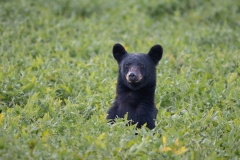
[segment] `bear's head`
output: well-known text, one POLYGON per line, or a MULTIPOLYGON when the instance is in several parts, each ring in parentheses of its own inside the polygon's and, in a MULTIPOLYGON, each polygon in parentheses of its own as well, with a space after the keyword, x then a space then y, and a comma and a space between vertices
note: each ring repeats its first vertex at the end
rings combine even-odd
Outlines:
POLYGON ((163 48, 159 45, 158 44, 153 46, 148 53, 149 54, 141 54, 143 53, 135 54, 128 54, 124 47, 120 44, 119 45, 118 43, 113 46, 113 50, 112 50, 114 58, 117 60, 119 67, 119 78, 121 79, 120 83, 122 83, 127 86, 131 89, 133 90, 137 90, 145 86, 150 85, 156 85, 156 67, 158 63, 162 57, 163 52, 163 48))

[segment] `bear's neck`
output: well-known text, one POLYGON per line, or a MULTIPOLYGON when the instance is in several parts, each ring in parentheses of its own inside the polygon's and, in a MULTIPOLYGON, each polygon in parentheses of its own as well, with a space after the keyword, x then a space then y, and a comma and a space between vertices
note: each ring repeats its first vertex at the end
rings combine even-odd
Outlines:
POLYGON ((155 90, 155 84, 153 84, 150 86, 148 85, 141 88, 137 90, 133 90, 128 87, 125 85, 118 82, 117 85, 117 97, 115 98, 127 101, 136 100, 136 103, 145 102, 151 103, 154 104, 155 90))

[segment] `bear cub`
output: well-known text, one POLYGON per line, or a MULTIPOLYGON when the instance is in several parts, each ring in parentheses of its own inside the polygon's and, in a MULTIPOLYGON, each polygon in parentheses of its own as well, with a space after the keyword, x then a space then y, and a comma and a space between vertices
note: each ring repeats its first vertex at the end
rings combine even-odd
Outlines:
POLYGON ((163 48, 158 44, 153 46, 147 54, 140 53, 138 54, 129 54, 121 44, 115 44, 112 49, 113 55, 116 60, 118 64, 118 79, 116 89, 116 97, 113 105, 109 108, 107 118, 113 123, 115 118, 123 118, 126 113, 129 114, 127 118, 132 124, 136 124, 137 128, 139 128, 146 123, 146 126, 150 129, 155 128, 155 121, 157 114, 158 110, 155 106, 154 101, 156 82, 156 67, 159 61, 161 60, 163 52, 163 48))

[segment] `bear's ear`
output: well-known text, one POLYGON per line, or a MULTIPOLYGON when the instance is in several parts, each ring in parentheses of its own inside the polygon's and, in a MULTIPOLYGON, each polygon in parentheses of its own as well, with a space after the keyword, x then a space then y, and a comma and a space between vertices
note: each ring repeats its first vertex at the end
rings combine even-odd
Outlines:
POLYGON ((125 54, 127 54, 126 50, 125 49, 121 44, 118 43, 114 45, 112 51, 114 58, 119 62, 120 62, 125 54))
POLYGON ((150 50, 148 53, 149 57, 155 62, 156 66, 160 60, 161 60, 163 52, 163 49, 161 45, 157 44, 158 45, 154 45, 150 50))

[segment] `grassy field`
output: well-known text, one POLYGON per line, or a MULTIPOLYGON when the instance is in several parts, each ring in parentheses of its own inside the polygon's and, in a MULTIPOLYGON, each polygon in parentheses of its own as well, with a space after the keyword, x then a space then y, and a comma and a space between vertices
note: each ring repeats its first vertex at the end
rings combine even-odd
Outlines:
POLYGON ((240 72, 240 1, 234 0, 164 0, 160 1, 134 0, 122 1, 94 0, 90 1, 82 0, 0 0, 0 160, 21 159, 155 159, 228 159, 236 160, 240 159, 240 84, 239 80, 240 72), (156 122, 156 128, 151 131, 144 127, 136 131, 133 126, 125 127, 126 122, 119 120, 113 125, 108 125, 106 119, 106 112, 111 105, 115 97, 115 89, 117 74, 117 64, 112 55, 111 51, 112 47, 117 42, 122 43, 129 52, 140 52, 147 53, 154 44, 161 44, 164 49, 164 55, 157 68, 157 85, 155 101, 159 111, 156 122))

